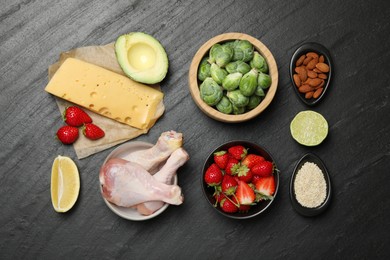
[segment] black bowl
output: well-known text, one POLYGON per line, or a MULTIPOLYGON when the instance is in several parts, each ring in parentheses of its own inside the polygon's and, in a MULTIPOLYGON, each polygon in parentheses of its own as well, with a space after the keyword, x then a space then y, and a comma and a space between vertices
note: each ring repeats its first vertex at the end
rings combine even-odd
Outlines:
POLYGON ((245 212, 227 213, 221 210, 220 207, 214 207, 215 203, 215 199, 213 196, 215 190, 207 185, 204 180, 204 175, 207 169, 214 161, 213 157, 215 152, 222 150, 227 150, 231 147, 237 145, 241 145, 248 149, 248 153, 251 153, 263 156, 267 160, 274 163, 275 167, 276 164, 273 158, 269 152, 263 147, 259 145, 252 142, 241 140, 233 140, 235 141, 230 141, 219 146, 212 151, 207 158, 204 164, 202 173, 201 178, 201 182, 203 193, 210 206, 219 213, 227 217, 235 219, 246 219, 254 217, 264 212, 272 203, 274 201, 278 191, 279 183, 279 171, 275 170, 274 172, 275 184, 275 192, 271 200, 262 201, 251 207, 249 211, 245 212))
POLYGON ((301 101, 305 104, 309 106, 313 106, 319 103, 323 98, 328 89, 330 83, 332 78, 333 72, 333 64, 332 59, 330 53, 328 49, 322 45, 318 43, 310 42, 311 43, 306 43, 300 46, 294 53, 291 59, 290 64, 290 77, 295 92, 301 101), (320 96, 317 98, 306 99, 304 94, 300 93, 295 85, 293 78, 295 66, 296 62, 302 54, 305 54, 312 51, 324 56, 325 60, 329 67, 329 71, 327 75, 327 79, 325 81, 324 88, 320 96))
POLYGON ((310 217, 318 215, 326 210, 329 204, 331 199, 332 189, 331 185, 330 176, 325 166, 325 165, 319 157, 311 153, 307 153, 300 159, 296 165, 291 178, 290 185, 290 198, 293 208, 299 213, 304 216, 310 217), (301 205, 297 200, 295 196, 294 185, 295 178, 297 173, 303 165, 303 164, 307 162, 312 162, 316 164, 321 170, 324 176, 326 182, 327 188, 326 193, 326 197, 323 203, 319 206, 315 208, 308 208, 301 205))

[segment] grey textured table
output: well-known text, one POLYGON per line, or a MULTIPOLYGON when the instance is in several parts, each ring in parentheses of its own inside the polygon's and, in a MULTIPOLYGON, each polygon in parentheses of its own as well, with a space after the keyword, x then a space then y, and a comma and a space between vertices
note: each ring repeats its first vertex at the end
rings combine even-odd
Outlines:
POLYGON ((389 258, 390 173, 389 67, 390 59, 390 6, 388 1, 269 1, 74 1, 46 1, 2 1, 0 11, 0 188, 0 259, 246 259, 284 259, 389 258), (60 52, 83 46, 108 44, 120 35, 132 31, 142 31, 154 35, 165 46, 170 61, 169 74, 162 84, 167 111, 147 135, 140 136, 135 140, 154 142, 162 131, 173 129, 184 134, 186 149, 192 158, 179 172, 179 183, 185 194, 185 203, 180 206, 172 206, 155 219, 139 222, 125 220, 112 213, 105 205, 99 192, 98 177, 99 167, 112 148, 78 161, 72 146, 63 146, 52 137, 62 124, 59 112, 52 96, 44 92, 48 66, 56 61, 60 52), (260 39, 273 53, 279 68, 279 86, 273 102, 260 116, 242 124, 228 124, 215 121, 204 115, 193 102, 188 89, 188 70, 192 57, 200 46, 212 37, 225 32, 243 32, 260 39), (221 143, 233 139, 246 139, 263 145, 273 154, 281 171, 281 185, 277 198, 266 213, 250 220, 238 221, 225 218, 212 210, 201 193, 200 176, 203 162, 207 154, 221 143), (307 41, 319 42, 329 48, 334 61, 335 73, 331 87, 322 103, 312 109, 328 118, 330 134, 321 146, 310 148, 300 146, 290 137, 289 124, 295 114, 307 108, 296 97, 289 78, 288 67, 291 56, 298 46, 307 41), (331 174, 334 190, 332 203, 325 213, 315 218, 303 218, 293 210, 289 200, 289 179, 296 163, 305 152, 313 152, 322 158, 331 174), (69 156, 75 160, 81 175, 81 189, 77 205, 67 214, 58 214, 53 210, 50 199, 50 171, 53 160, 59 154, 69 156))

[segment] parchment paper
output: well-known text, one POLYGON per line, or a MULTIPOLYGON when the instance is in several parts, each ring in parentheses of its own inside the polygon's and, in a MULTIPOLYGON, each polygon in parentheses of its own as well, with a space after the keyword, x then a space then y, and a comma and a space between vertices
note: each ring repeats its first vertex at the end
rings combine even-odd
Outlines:
MULTIPOLYGON (((73 145, 78 159, 84 158, 139 136, 139 135, 147 133, 164 112, 165 108, 162 100, 158 107, 156 113, 149 127, 149 128, 141 130, 100 115, 86 109, 84 109, 91 117, 94 123, 100 127, 105 131, 105 136, 101 139, 92 141, 86 138, 82 133, 80 128, 78 140, 73 145)), ((90 46, 74 49, 60 54, 59 61, 49 67, 48 72, 49 80, 53 76, 62 63, 69 57, 76 58, 102 67, 122 75, 124 74, 117 61, 115 54, 114 43, 102 46, 90 46)), ((74 104, 62 99, 56 97, 56 100, 61 116, 66 107, 74 104)), ((161 91, 160 85, 153 85, 152 87, 161 91)))

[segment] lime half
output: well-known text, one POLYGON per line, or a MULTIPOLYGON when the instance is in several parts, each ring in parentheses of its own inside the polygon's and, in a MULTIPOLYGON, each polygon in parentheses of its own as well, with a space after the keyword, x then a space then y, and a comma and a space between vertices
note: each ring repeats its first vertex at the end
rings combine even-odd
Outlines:
POLYGON ((328 133, 328 124, 325 118, 320 114, 310 110, 306 110, 308 111, 303 111, 298 113, 291 122, 290 127, 291 134, 294 139, 299 143, 306 146, 315 146, 320 144, 326 137, 328 133))

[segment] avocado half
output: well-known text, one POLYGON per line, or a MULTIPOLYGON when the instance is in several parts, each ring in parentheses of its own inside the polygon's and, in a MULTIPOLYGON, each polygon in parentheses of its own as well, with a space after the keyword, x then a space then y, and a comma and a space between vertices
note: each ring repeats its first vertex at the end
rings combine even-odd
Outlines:
POLYGON ((134 32, 128 34, 122 35, 115 41, 115 50, 117 59, 119 64, 126 75, 135 81, 147 84, 154 84, 162 81, 166 76, 168 69, 168 58, 164 48, 160 43, 160 42, 150 35, 140 32, 134 32))

